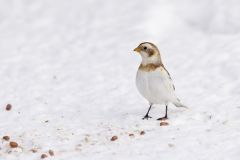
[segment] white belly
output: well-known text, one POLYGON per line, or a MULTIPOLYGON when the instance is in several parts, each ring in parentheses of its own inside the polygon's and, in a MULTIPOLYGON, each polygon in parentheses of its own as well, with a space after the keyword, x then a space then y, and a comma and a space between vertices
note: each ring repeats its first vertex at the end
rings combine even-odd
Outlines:
POLYGON ((162 75, 161 72, 158 68, 157 70, 149 72, 138 70, 136 80, 136 84, 138 89, 142 96, 146 98, 150 103, 157 104, 161 104, 166 103, 170 101, 170 102, 176 98, 174 93, 174 89, 172 87, 172 82, 170 82, 171 80, 168 75, 164 73, 162 75))

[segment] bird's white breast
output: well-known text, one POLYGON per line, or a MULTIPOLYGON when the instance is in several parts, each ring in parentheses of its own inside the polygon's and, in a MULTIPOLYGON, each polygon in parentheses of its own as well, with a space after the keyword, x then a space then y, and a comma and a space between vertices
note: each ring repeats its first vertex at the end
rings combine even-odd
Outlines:
POLYGON ((136 84, 138 89, 142 96, 146 98, 150 103, 159 104, 166 103, 169 101, 170 101, 175 98, 174 91, 171 79, 168 74, 163 68, 160 67, 156 69, 157 70, 146 72, 148 71, 138 70, 136 80, 136 84))

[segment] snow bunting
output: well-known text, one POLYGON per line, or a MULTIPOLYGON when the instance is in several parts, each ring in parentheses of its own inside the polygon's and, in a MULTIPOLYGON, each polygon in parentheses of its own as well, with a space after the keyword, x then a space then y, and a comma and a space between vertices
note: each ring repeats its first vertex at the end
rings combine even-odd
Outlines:
POLYGON ((136 79, 136 84, 139 91, 144 98, 148 100, 150 106, 146 114, 143 118, 144 119, 153 118, 148 115, 150 110, 153 104, 165 104, 166 107, 165 116, 161 118, 156 119, 159 120, 167 119, 168 103, 172 103, 177 107, 183 107, 188 108, 179 102, 181 101, 176 97, 176 96, 174 92, 175 88, 169 73, 164 66, 161 59, 160 53, 157 47, 153 44, 149 42, 143 42, 145 43, 141 43, 138 47, 134 49, 134 51, 139 53, 142 57, 142 61, 138 69, 136 79))

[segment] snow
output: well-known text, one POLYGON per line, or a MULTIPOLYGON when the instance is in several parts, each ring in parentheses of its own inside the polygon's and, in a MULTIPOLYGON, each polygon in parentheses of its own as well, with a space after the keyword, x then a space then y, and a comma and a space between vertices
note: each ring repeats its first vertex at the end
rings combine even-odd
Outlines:
POLYGON ((44 0, 40 1, 20 0, 0 1, 0 107, 0 137, 7 135, 21 146, 16 149, 11 149, 6 141, 0 139, 0 160, 31 160, 40 159, 42 153, 46 153, 49 159, 63 160, 94 159, 150 159, 165 159, 178 160, 182 159, 217 160, 238 160, 240 156, 240 105, 239 101, 240 89, 239 73, 240 49, 240 2, 236 0, 204 0, 200 1, 188 0, 179 1, 175 0, 156 0, 152 1, 142 0, 122 1, 74 0, 44 0), (188 105, 190 110, 181 109, 171 106, 169 110, 169 126, 160 126, 156 119, 164 115, 164 107, 156 105, 150 113, 153 118, 147 121, 141 119, 147 110, 148 104, 139 94, 135 85, 135 76, 141 58, 132 51, 141 41, 151 41, 159 46, 163 61, 170 73, 174 81, 177 94, 184 104, 188 105), (12 111, 6 111, 5 107, 8 103, 12 104, 12 111), (111 137, 115 135, 119 138, 115 142, 110 141, 111 137), (47 153, 50 149, 55 152, 52 157, 47 153), (37 153, 32 153, 30 149, 37 149, 37 153), (140 131, 145 131, 145 135, 140 135, 140 131), (132 132, 135 137, 129 137, 132 132))

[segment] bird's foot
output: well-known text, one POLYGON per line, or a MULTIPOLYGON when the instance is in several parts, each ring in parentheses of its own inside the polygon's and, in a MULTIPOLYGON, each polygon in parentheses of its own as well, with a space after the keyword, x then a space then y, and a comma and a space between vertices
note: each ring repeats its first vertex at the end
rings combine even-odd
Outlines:
POLYGON ((147 119, 153 118, 147 114, 148 115, 146 115, 142 118, 143 120, 145 119, 149 120, 147 119))
POLYGON ((169 118, 166 116, 156 119, 162 121, 163 120, 167 120, 169 118))

